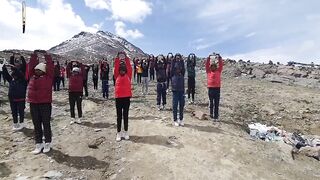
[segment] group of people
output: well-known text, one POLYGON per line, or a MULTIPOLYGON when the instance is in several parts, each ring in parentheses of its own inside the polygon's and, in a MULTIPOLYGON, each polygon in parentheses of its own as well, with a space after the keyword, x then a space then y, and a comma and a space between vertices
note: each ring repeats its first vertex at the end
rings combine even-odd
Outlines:
MULTIPOLYGON (((36 148, 32 153, 36 154, 49 152, 51 148, 52 134, 51 130, 52 92, 55 90, 59 91, 59 82, 65 73, 68 80, 68 88, 70 109, 71 123, 81 123, 82 113, 82 106, 83 90, 88 95, 88 90, 87 83, 89 70, 92 68, 92 78, 95 90, 98 89, 99 70, 102 84, 102 93, 104 98, 109 98, 109 75, 110 67, 108 61, 104 60, 98 62, 100 64, 86 65, 78 61, 74 61, 66 62, 66 68, 60 66, 59 62, 54 63, 50 54, 45 51, 35 50, 31 56, 29 63, 26 62, 23 56, 19 58, 10 57, 10 62, 3 65, 2 70, 2 74, 9 83, 9 90, 8 94, 13 120, 13 130, 21 130, 24 126, 24 113, 26 101, 30 104, 30 111, 34 127, 36 148), (76 105, 78 112, 78 117, 76 119, 75 110, 76 105), (42 58, 46 62, 39 62, 42 58)), ((174 55, 170 52, 166 58, 163 54, 156 57, 151 55, 147 58, 134 58, 132 65, 130 59, 125 52, 119 52, 114 59, 113 68, 114 91, 117 117, 117 128, 116 141, 121 141, 122 138, 129 140, 128 127, 130 100, 132 96, 132 77, 139 83, 141 79, 144 94, 148 94, 148 81, 152 81, 156 78, 157 102, 157 106, 158 110, 164 110, 167 103, 167 90, 171 83, 172 98, 173 120, 174 126, 184 126, 184 119, 183 115, 185 103, 185 75, 187 70, 188 84, 188 98, 191 98, 190 103, 194 103, 195 94, 196 60, 195 54, 190 54, 186 60, 186 67, 184 58, 178 53, 174 55), (124 130, 122 133, 122 121, 124 125, 124 130)), ((210 116, 213 120, 217 121, 219 117, 219 105, 221 81, 221 74, 223 67, 223 60, 219 54, 214 54, 209 56, 205 62, 207 77, 208 93, 210 105, 210 116)))

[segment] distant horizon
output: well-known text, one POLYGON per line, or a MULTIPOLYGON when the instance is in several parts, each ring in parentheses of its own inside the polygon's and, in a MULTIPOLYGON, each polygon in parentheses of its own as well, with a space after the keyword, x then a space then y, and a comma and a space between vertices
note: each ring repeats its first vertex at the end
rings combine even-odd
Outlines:
POLYGON ((278 61, 284 63, 291 61, 320 64, 320 37, 318 33, 320 29, 320 13, 316 7, 320 7, 320 1, 310 0, 306 3, 302 1, 278 0, 263 1, 259 0, 228 0, 224 1, 214 0, 177 0, 173 1, 165 0, 84 0, 77 1, 67 0, 45 0, 26 1, 26 32, 22 35, 21 10, 21 0, 0 0, 0 25, 1 29, 0 40, 0 49, 49 49, 72 37, 81 31, 96 32, 100 30, 109 32, 124 38, 148 54, 162 54, 177 51, 183 54, 195 53, 200 57, 205 57, 214 51, 219 52, 222 56, 232 59, 239 59, 250 60, 254 59, 258 62, 278 61))

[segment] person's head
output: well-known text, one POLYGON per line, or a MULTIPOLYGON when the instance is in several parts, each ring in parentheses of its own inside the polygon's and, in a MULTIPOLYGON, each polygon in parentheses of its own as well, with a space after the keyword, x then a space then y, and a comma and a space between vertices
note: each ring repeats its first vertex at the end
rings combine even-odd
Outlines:
POLYGON ((126 61, 121 61, 120 64, 119 69, 119 73, 122 77, 123 76, 127 73, 127 68, 125 62, 126 61))
POLYGON ((217 54, 213 54, 215 55, 211 55, 209 56, 210 62, 210 70, 212 71, 216 71, 218 67, 218 64, 217 66, 219 55, 217 54))
POLYGON ((174 58, 176 62, 177 61, 182 61, 183 59, 181 55, 182 54, 177 53, 174 58))
POLYGON ((162 54, 157 56, 158 66, 160 67, 164 67, 164 62, 165 58, 162 54))
POLYGON ((46 64, 42 63, 40 63, 34 68, 35 70, 35 75, 37 76, 41 76, 45 74, 46 72, 46 64))
POLYGON ((78 67, 73 67, 72 70, 72 74, 75 75, 79 74, 80 72, 80 68, 78 67))
POLYGON ((124 52, 119 52, 118 55, 119 60, 125 60, 126 58, 126 53, 124 52))

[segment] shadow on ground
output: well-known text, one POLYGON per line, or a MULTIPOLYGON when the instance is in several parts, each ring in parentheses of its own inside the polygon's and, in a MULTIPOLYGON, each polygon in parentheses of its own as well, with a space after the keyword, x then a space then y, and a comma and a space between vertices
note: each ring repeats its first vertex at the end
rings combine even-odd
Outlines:
POLYGON ((54 149, 52 149, 48 154, 48 156, 55 160, 57 163, 62 164, 78 169, 99 169, 108 168, 110 164, 104 161, 97 160, 95 157, 89 156, 83 156, 85 157, 77 156, 70 156, 65 154, 58 150, 54 149))
POLYGON ((4 178, 9 176, 12 172, 8 166, 7 167, 6 163, 0 163, 0 178, 4 178))
POLYGON ((157 135, 153 136, 130 136, 130 141, 134 142, 135 143, 139 143, 153 145, 157 145, 166 147, 171 148, 175 148, 180 149, 184 147, 184 146, 182 143, 178 142, 176 138, 172 136, 170 137, 168 137, 157 135))
POLYGON ((117 126, 113 123, 111 124, 109 123, 100 123, 102 122, 97 123, 93 123, 86 121, 84 123, 83 121, 80 125, 89 127, 94 128, 114 128, 117 126))

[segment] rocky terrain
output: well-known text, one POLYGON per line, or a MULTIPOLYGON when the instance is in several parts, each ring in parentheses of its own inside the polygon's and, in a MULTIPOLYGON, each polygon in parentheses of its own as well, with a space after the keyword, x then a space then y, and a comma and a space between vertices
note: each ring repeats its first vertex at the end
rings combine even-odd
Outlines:
MULTIPOLYGON (((33 132, 33 127, 28 107, 26 111, 27 128, 20 132, 12 133, 12 120, 6 95, 7 87, 0 86, 0 97, 3 102, 0 111, 1 130, 0 135, 0 179, 42 179, 42 177, 50 177, 54 179, 190 179, 298 179, 315 180, 320 178, 320 163, 315 159, 301 155, 297 155, 294 161, 291 155, 292 147, 282 142, 266 142, 259 140, 252 140, 248 133, 247 124, 251 122, 260 122, 264 124, 273 125, 290 132, 298 131, 304 134, 320 136, 320 93, 317 86, 309 86, 297 83, 298 79, 314 81, 314 85, 318 83, 311 75, 318 70, 314 70, 306 76, 296 77, 295 74, 301 71, 295 67, 260 65, 249 65, 255 68, 250 75, 240 62, 235 64, 227 62, 224 71, 221 95, 221 123, 213 123, 205 118, 199 119, 192 114, 208 113, 208 102, 206 84, 206 76, 202 69, 197 71, 196 104, 185 106, 185 127, 172 127, 171 95, 169 91, 167 110, 163 111, 156 111, 156 100, 155 83, 151 83, 149 95, 141 96, 141 86, 134 84, 134 96, 131 100, 129 116, 129 130, 131 137, 129 141, 115 142, 116 124, 116 116, 114 99, 102 100, 100 91, 94 91, 90 82, 90 90, 89 97, 83 101, 84 115, 82 124, 70 124, 68 98, 66 89, 54 94, 52 119, 53 139, 53 150, 48 154, 33 155, 29 153, 34 149, 33 132), (277 72, 265 73, 261 77, 255 72, 260 70, 264 72, 268 70, 277 72), (289 83, 281 78, 286 76, 294 81, 289 83), (276 76, 278 80, 268 80, 269 75, 276 76)), ((111 96, 113 96, 113 87, 111 87, 111 96)))

